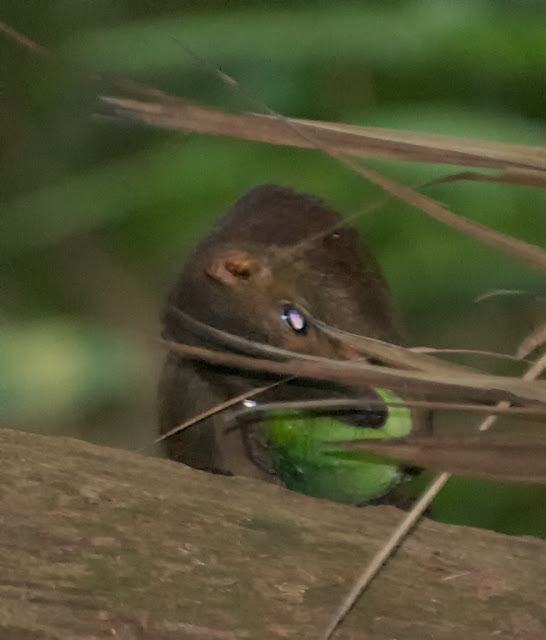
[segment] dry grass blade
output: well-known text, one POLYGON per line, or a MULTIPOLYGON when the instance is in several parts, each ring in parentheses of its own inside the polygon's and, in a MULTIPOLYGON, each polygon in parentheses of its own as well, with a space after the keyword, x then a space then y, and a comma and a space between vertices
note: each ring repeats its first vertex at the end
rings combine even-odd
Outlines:
POLYGON ((164 344, 181 357, 244 370, 257 371, 280 376, 293 376, 310 379, 329 381, 356 387, 360 385, 385 387, 402 393, 415 393, 458 398, 464 397, 477 402, 490 403, 503 400, 526 406, 546 403, 546 384, 526 382, 519 379, 492 375, 460 376, 452 376, 421 372, 405 371, 358 362, 333 360, 294 353, 291 360, 280 362, 175 343, 167 340, 164 344))
MULTIPOLYGON (((224 135, 235 135, 218 130, 219 123, 227 118, 239 131, 239 137, 267 142, 263 126, 266 122, 279 130, 274 131, 278 136, 274 144, 294 144, 286 139, 295 136, 297 146, 304 146, 320 150, 380 187, 391 196, 419 209, 442 223, 527 262, 536 267, 546 271, 546 251, 539 247, 504 234, 453 213, 435 201, 414 190, 365 167, 350 158, 352 149, 338 139, 345 135, 354 135, 355 131, 362 132, 359 127, 315 122, 288 118, 261 104, 268 115, 262 116, 253 114, 241 115, 227 114, 218 110, 204 109, 203 115, 213 119, 216 130, 207 132, 224 135), (260 130, 258 137, 248 136, 253 127, 260 130), (324 132, 334 134, 334 140, 324 137, 324 132)), ((530 169, 535 177, 537 172, 546 172, 546 149, 522 146, 515 150, 512 146, 500 145, 504 147, 504 155, 498 148, 488 156, 488 167, 497 167, 498 156, 504 156, 502 169, 515 169, 520 172, 530 169), (506 153, 508 147, 512 149, 513 157, 506 153)), ((156 109, 150 113, 148 104, 147 123, 151 125, 155 119, 156 126, 165 126, 163 116, 176 113, 176 104, 170 99, 167 104, 155 104, 156 109), (166 108, 169 114, 161 113, 162 107, 166 108)), ((200 61, 207 66, 212 66, 213 71, 225 82, 246 95, 237 81, 205 61, 200 61)), ((483 163, 483 148, 489 144, 481 141, 476 143, 466 142, 475 145, 466 163, 471 164, 477 153, 483 163)), ((106 104, 119 110, 124 108, 127 116, 127 102, 105 97, 106 104)), ((374 140, 374 146, 384 152, 389 145, 388 136, 374 140)), ((440 156, 434 161, 443 163, 448 155, 446 147, 442 147, 440 156)), ((429 136, 411 133, 420 140, 419 149, 422 158, 423 139, 429 136)), ((181 105, 187 110, 197 106, 181 101, 181 105)), ((201 60, 194 52, 184 47, 194 59, 201 60)), ((197 125, 202 127, 202 121, 197 117, 197 125)), ((395 146, 401 145, 398 139, 395 146)), ((185 129, 195 131, 203 129, 185 129)))
POLYGON ((402 185, 367 168, 359 166, 358 171, 365 177, 376 184, 395 197, 421 210, 433 218, 469 236, 473 237, 510 255, 516 257, 534 266, 546 271, 546 251, 540 247, 512 237, 492 229, 486 226, 453 213, 434 200, 423 195, 407 186, 402 185))
MULTIPOLYGON (((485 375, 479 370, 432 357, 423 352, 421 348, 407 348, 377 339, 352 333, 333 327, 314 318, 306 312, 308 319, 321 331, 336 340, 350 347, 365 358, 375 360, 398 369, 441 372, 448 374, 453 373, 464 375, 485 375)), ((170 306, 169 310, 184 327, 207 341, 222 347, 228 347, 246 354, 285 360, 291 358, 297 357, 311 361, 323 362, 324 358, 310 355, 296 353, 288 350, 257 342, 227 332, 202 323, 174 306, 170 306)), ((517 360, 515 356, 505 356, 517 360)))
POLYGON ((45 57, 50 57, 53 55, 46 48, 36 43, 26 36, 11 27, 2 21, 0 21, 0 29, 6 36, 14 41, 21 46, 32 51, 33 52, 45 57))
POLYGON ((542 324, 523 341, 517 350, 516 357, 521 358, 525 358, 537 348, 543 344, 546 344, 546 322, 542 324))
POLYGON ((474 302, 479 303, 492 298, 504 296, 529 296, 533 295, 530 292, 521 290, 495 289, 482 294, 475 299, 474 302))
MULTIPOLYGON (((281 117, 264 116, 252 114, 231 114, 197 105, 181 100, 174 102, 172 98, 163 102, 147 102, 130 99, 102 97, 103 105, 108 106, 116 117, 148 124, 152 126, 218 135, 224 135, 270 143, 320 149, 382 188, 391 195, 423 211, 432 217, 455 229, 519 258, 540 269, 546 270, 546 251, 537 246, 509 236, 453 213, 434 200, 406 186, 402 185, 344 157, 343 154, 350 154, 352 146, 343 143, 343 137, 353 134, 326 128, 327 123, 320 127, 309 125, 304 121, 281 117), (323 135, 325 130, 334 135, 334 141, 323 135)), ((501 163, 504 168, 515 167, 522 171, 530 168, 535 176, 537 171, 546 171, 546 150, 539 148, 518 147, 511 159, 508 151, 501 163), (525 157, 524 150, 530 152, 525 157)), ((376 157, 387 157, 377 149, 390 148, 387 135, 383 141, 378 133, 373 144, 374 154, 370 153, 369 146, 367 153, 376 157)), ((500 152, 489 154, 486 166, 498 167, 500 152)), ((457 164, 476 164, 477 160, 471 153, 464 159, 460 159, 457 164)), ((413 143, 415 157, 404 157, 399 153, 397 159, 419 159, 413 143)), ((487 161, 482 151, 480 166, 487 161)), ((421 153, 420 157, 432 161, 427 154, 421 153)), ((489 143, 480 143, 481 148, 489 143)), ((416 138, 421 134, 412 133, 416 138)))
MULTIPOLYGON (((258 114, 233 114, 168 96, 168 101, 148 101, 110 96, 101 96, 100 101, 116 116, 155 127, 228 136, 274 144, 308 148, 323 147, 352 156, 472 166, 503 170, 507 175, 507 182, 514 182, 515 178, 546 181, 546 150, 540 147, 506 144, 407 131, 340 124, 258 114), (306 136, 299 135, 298 130, 306 136)), ((472 173, 456 175, 472 180, 472 173)), ((460 177, 449 176, 441 180, 463 179, 460 177)), ((485 176, 477 173, 475 179, 482 180, 485 176)), ((502 175, 495 178, 502 181, 502 175)))
POLYGON ((489 182, 496 182, 523 186, 546 187, 546 173, 543 171, 534 171, 530 169, 524 170, 510 169, 495 175, 491 175, 468 171, 449 175, 445 177, 433 181, 428 184, 439 184, 464 180, 468 181, 489 182))
MULTIPOLYGON (((484 403, 492 403, 504 400, 527 406, 536 403, 544 405, 546 401, 546 384, 542 382, 526 381, 516 378, 491 375, 406 350, 402 347, 329 328, 336 337, 347 337, 351 346, 381 349, 369 353, 389 364, 394 363, 397 368, 373 365, 363 361, 336 360, 294 352, 251 341, 201 323, 172 306, 170 311, 175 312, 178 319, 199 336, 209 342, 249 354, 254 357, 180 344, 167 340, 166 345, 182 357, 205 360, 210 363, 250 370, 267 372, 278 375, 292 375, 305 378, 326 380, 352 386, 367 385, 386 387, 404 394, 413 393, 447 397, 463 398, 484 403)), ((318 325, 322 328, 328 325, 318 325)))
POLYGON ((388 559, 393 553, 429 506, 451 475, 446 472, 441 472, 431 483, 427 489, 404 518, 400 524, 386 542, 368 564, 342 602, 339 608, 329 622, 324 631, 320 636, 320 640, 330 640, 333 634, 362 593, 388 559))
POLYGON ((498 435, 485 437, 473 435, 462 438, 435 436, 412 437, 386 440, 366 440, 338 443, 343 448, 353 450, 365 450, 393 457, 408 464, 446 471, 454 475, 470 476, 499 481, 513 482, 546 483, 546 438, 529 440, 519 435, 498 435))
MULTIPOLYGON (((542 374, 546 367, 546 353, 544 353, 537 361, 532 364, 522 377, 522 380, 534 380, 542 374)), ((479 425, 479 431, 486 431, 493 425, 496 420, 496 416, 490 415, 479 425)), ((505 409, 509 404, 506 400, 498 404, 505 409)), ((527 338, 521 343, 524 344, 527 338)))
MULTIPOLYGON (((474 369, 451 363, 392 344, 343 331, 312 319, 319 329, 334 338, 343 342, 368 358, 376 358, 398 369, 403 377, 403 370, 407 369, 427 373, 442 373, 446 375, 479 376, 483 381, 488 380, 493 385, 509 379, 504 377, 490 376, 474 369)), ((268 372, 272 372, 271 366, 266 364, 280 361, 299 360, 311 364, 315 363, 320 369, 320 364, 353 364, 360 373, 368 365, 364 362, 329 360, 322 357, 299 353, 249 340, 202 323, 172 305, 168 310, 184 328, 206 342, 214 344, 223 350, 227 348, 246 355, 255 357, 254 366, 258 362, 257 358, 261 356, 261 362, 268 372)), ((531 407, 503 407, 497 409, 486 405, 463 403, 451 403, 439 401, 410 401, 406 400, 402 403, 387 403, 391 406, 403 406, 419 408, 481 412, 510 413, 525 416, 544 417, 546 408, 542 403, 531 407)), ((283 403, 278 405, 269 404, 242 411, 247 413, 266 409, 309 408, 319 409, 320 403, 301 401, 292 405, 283 403)), ((343 404, 347 407, 352 403, 348 400, 334 401, 325 400, 322 406, 328 405, 332 407, 343 404)), ((387 371, 387 367, 378 367, 381 373, 387 371)), ((512 378, 517 385, 522 384, 518 378, 512 378)), ((408 385, 402 382, 402 388, 407 391, 408 385)), ((365 385, 367 380, 366 376, 360 383, 365 385)), ((184 349, 184 345, 178 345, 179 349, 184 349)), ((354 408, 360 402, 356 399, 354 408)))
POLYGON ((312 321, 325 333, 349 346, 365 357, 379 360, 386 364, 397 368, 420 371, 441 371, 446 373, 467 374, 479 374, 480 372, 474 369, 432 357, 418 349, 409 349, 373 338, 350 333, 336 328, 316 320, 312 321))
MULTIPOLYGON (((482 167, 503 170, 498 177, 469 172, 448 176, 438 181, 465 180, 491 180, 511 183, 546 186, 546 149, 539 147, 501 143, 418 132, 361 126, 257 114, 232 114, 191 103, 129 79, 103 75, 101 79, 107 84, 131 93, 138 97, 146 96, 147 100, 102 96, 98 99, 119 117, 161 128, 223 135, 275 144, 309 148, 314 148, 319 144, 341 153, 355 156, 482 167), (298 135, 298 131, 305 132, 305 137, 298 135)), ((20 45, 43 56, 53 57, 53 53, 0 20, 0 31, 20 45)), ((238 86, 237 82, 225 74, 216 70, 225 82, 233 86, 238 86)), ((197 57, 185 47, 190 54, 197 57)))
POLYGON ((458 138, 450 136, 410 131, 368 127, 357 125, 296 119, 289 119, 293 122, 306 127, 315 134, 326 133, 332 136, 332 144, 345 153, 365 157, 376 157, 368 154, 368 148, 390 153, 381 157, 427 162, 505 169, 533 169, 539 172, 546 172, 546 149, 539 147, 532 147, 479 140, 458 138), (355 136, 351 140, 355 146, 352 150, 350 145, 340 143, 345 139, 336 137, 337 136, 355 136))
POLYGON ((508 354, 497 352, 493 352, 485 350, 469 349, 441 348, 425 347, 411 347, 409 350, 415 353, 428 354, 450 354, 463 355, 482 356, 484 357, 505 360, 530 363, 531 362, 517 355, 515 356, 508 354))
POLYGON ((418 408, 439 410, 462 411, 480 413, 488 413, 508 415, 516 415, 523 418, 527 417, 533 420, 546 421, 546 407, 537 406, 536 408, 503 406, 499 404, 493 407, 479 404, 434 401, 408 400, 401 402, 387 401, 359 400, 333 398, 329 399, 261 403, 255 406, 244 407, 234 412, 233 417, 276 411, 295 412, 309 410, 327 412, 333 410, 362 411, 380 409, 385 405, 396 408, 418 408))
MULTIPOLYGON (((484 167, 517 173, 518 180, 527 179, 529 183, 542 184, 542 174, 546 175, 546 149, 522 145, 509 145, 411 132, 375 129, 367 127, 286 118, 269 110, 270 115, 232 114, 194 104, 133 83, 131 87, 152 100, 147 101, 104 96, 100 98, 102 105, 117 117, 158 127, 218 135, 224 135, 270 143, 320 149, 382 188, 391 195, 421 210, 447 225, 521 259, 538 268, 546 270, 546 251, 539 247, 511 237, 455 214, 431 199, 346 158, 353 155, 484 167)), ((26 47, 36 50, 38 46, 23 35, 0 23, 7 35, 26 47)), ((217 71, 222 78, 231 85, 239 86, 235 80, 217 71)))

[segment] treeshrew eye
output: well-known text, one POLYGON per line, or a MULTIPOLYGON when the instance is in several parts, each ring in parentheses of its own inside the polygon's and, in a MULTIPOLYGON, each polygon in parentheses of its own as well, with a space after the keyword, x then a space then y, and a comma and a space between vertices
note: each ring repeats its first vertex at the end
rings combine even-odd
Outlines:
POLYGON ((283 307, 281 317, 290 329, 296 333, 303 335, 307 334, 307 327, 308 327, 306 319, 302 312, 290 304, 285 304, 283 307))

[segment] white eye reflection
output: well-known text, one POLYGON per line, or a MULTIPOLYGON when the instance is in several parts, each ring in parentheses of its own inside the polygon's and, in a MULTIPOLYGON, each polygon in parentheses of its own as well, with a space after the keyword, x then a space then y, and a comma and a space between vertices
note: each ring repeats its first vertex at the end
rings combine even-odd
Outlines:
POLYGON ((283 320, 295 333, 304 334, 307 332, 307 322, 305 316, 296 308, 291 305, 287 304, 283 306, 283 310, 281 316, 283 320))
POLYGON ((257 404, 257 402, 251 399, 244 399, 242 402, 243 406, 244 406, 247 408, 255 407, 257 404))

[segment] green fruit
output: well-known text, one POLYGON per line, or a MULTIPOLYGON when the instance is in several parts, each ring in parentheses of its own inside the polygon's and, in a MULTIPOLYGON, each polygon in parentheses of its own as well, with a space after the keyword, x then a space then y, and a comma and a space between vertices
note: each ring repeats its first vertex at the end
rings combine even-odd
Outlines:
MULTIPOLYGON (((276 473, 287 488, 305 494, 348 504, 359 505, 383 496, 404 479, 404 472, 396 461, 376 454, 365 452, 348 452, 331 443, 335 441, 345 441, 367 438, 401 437, 409 434, 412 426, 410 411, 404 407, 388 407, 388 419, 382 427, 374 428, 355 427, 326 417, 313 417, 308 414, 289 415, 276 412, 268 415, 263 421, 266 441, 276 473)), ((387 402, 403 402, 400 398, 388 390, 374 389, 387 402)))

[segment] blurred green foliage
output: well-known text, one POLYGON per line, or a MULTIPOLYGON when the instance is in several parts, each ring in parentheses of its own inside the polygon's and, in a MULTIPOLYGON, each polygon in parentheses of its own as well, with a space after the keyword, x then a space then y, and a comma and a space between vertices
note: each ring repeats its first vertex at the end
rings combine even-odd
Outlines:
MULTIPOLYGON (((111 70, 180 96, 234 110, 261 110, 264 104, 288 115, 539 145, 545 144, 546 11, 542 0, 513 2, 499 0, 356 2, 221 2, 122 0, 54 0, 50 2, 3 0, 0 19, 61 55, 62 63, 53 64, 0 35, 0 268, 0 420, 3 425, 61 433, 133 448, 150 441, 154 432, 154 389, 160 352, 156 317, 165 291, 187 252, 236 198, 256 183, 275 182, 320 195, 346 214, 365 210, 382 193, 319 152, 271 147, 255 143, 123 126, 90 119, 98 89, 86 73, 111 70), (238 80, 244 92, 223 84, 213 70, 215 64, 238 80), (206 61, 201 62, 187 52, 188 47, 206 61)), ((515 289, 544 294, 544 276, 391 200, 380 212, 362 215, 357 222, 384 267, 414 343, 513 352, 519 341, 545 314, 534 295, 499 298, 477 304, 474 298, 491 289, 515 289)), ((518 487, 456 479, 442 494, 431 513, 445 520, 491 527, 511 533, 546 534, 546 492, 540 487, 518 487)), ((497 184, 454 183, 429 188, 426 192, 456 212, 542 246, 546 245, 545 191, 497 184)), ((421 184, 456 170, 452 167, 370 161, 371 165, 409 184, 421 184)), ((518 373, 522 368, 492 362, 491 370, 518 373)), ((469 428, 478 418, 464 418, 469 428)))

